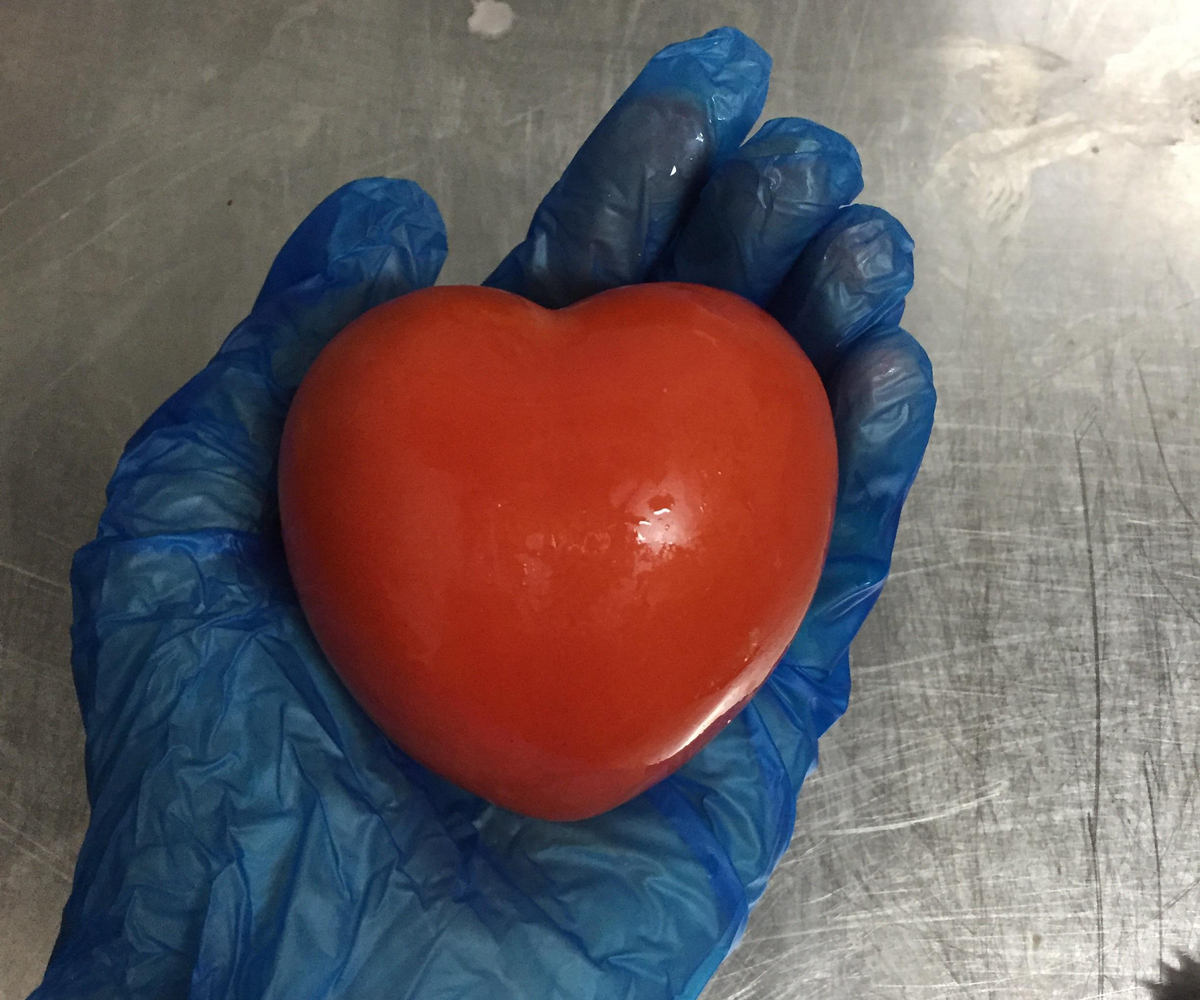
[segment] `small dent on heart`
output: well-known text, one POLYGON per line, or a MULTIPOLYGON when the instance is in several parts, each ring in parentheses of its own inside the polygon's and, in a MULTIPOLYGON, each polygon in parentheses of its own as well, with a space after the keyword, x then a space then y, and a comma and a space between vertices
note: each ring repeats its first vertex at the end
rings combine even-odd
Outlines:
POLYGON ((651 519, 643 519, 638 521, 638 527, 636 535, 638 542, 649 547, 656 554, 675 543, 676 539, 672 538, 674 527, 666 518, 657 518, 651 519))
POLYGON ((691 543, 694 519, 688 506, 681 498, 686 494, 676 485, 660 483, 635 492, 633 501, 628 508, 634 526, 636 540, 650 559, 639 559, 638 571, 648 569, 657 559, 691 543))
POLYGON ((520 556, 519 560, 523 571, 523 585, 527 596, 537 601, 549 597, 552 574, 552 570, 546 562, 535 556, 520 556))
POLYGON ((608 532, 602 531, 591 531, 585 537, 583 547, 585 552, 591 554, 602 554, 607 551, 611 546, 611 536, 608 532))
POLYGON ((593 530, 580 534, 569 533, 560 535, 536 532, 527 536, 525 542, 526 550, 534 556, 542 555, 549 548, 551 555, 580 555, 603 554, 612 546, 612 536, 609 531, 593 530))

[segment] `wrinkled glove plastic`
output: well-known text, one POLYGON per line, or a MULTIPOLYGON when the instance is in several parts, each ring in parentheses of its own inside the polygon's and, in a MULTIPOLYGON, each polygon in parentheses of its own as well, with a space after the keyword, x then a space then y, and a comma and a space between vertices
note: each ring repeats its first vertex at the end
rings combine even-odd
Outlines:
POLYGON ((770 60, 746 36, 725 29, 660 52, 590 137, 537 211, 528 234, 488 281, 555 307, 614 285, 665 278, 722 286, 769 307, 819 365, 835 412, 841 468, 836 522, 824 577, 799 635, 759 695, 693 762, 632 802, 592 820, 567 825, 532 821, 485 804, 417 766, 387 741, 348 695, 315 645, 290 587, 279 539, 274 482, 278 438, 291 395, 315 354, 346 322, 379 302, 434 282, 447 247, 435 204, 414 184, 380 178, 351 183, 325 200, 283 247, 252 310, 210 364, 163 406, 131 440, 113 476, 97 537, 74 560, 74 673, 87 736, 87 775, 92 814, 56 947, 36 998, 305 1000, 309 998, 694 998, 738 938, 793 830, 797 789, 816 761, 817 739, 848 705, 848 648, 886 578, 901 508, 929 437, 935 400, 929 364, 918 343, 896 326, 912 279, 911 240, 897 222, 874 208, 845 207, 861 189, 859 160, 847 140, 806 120, 774 120, 744 142, 764 103, 770 60))

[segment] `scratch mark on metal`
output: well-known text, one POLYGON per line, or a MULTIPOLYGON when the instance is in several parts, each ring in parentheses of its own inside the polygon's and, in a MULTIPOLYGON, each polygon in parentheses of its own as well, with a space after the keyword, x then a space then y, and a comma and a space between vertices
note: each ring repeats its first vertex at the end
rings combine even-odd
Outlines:
POLYGON ((47 847, 15 826, 0 817, 0 827, 10 832, 14 839, 9 841, 16 848, 39 863, 63 881, 69 884, 71 880, 69 873, 61 867, 61 859, 47 847), (34 849, 26 846, 22 841, 32 845, 34 849))
POLYGON ((23 568, 4 559, 0 559, 0 567, 11 571, 16 574, 38 582, 60 592, 68 592, 69 588, 59 581, 35 572, 23 568))
POLYGON ((1157 815, 1151 775, 1149 752, 1143 754, 1143 773, 1145 781, 1150 814, 1156 872, 1157 904, 1158 958, 1160 967, 1164 959, 1164 915, 1162 881, 1162 865, 1157 823, 1157 815))
POLYGON ((15 205, 41 189, 54 180, 102 150, 111 146, 120 141, 129 128, 125 128, 101 142, 93 148, 50 173, 0 207, 0 215, 4 214, 15 205))
POLYGON ((827 835, 844 836, 866 834, 891 831, 909 828, 952 816, 973 809, 986 802, 1003 795, 1009 789, 1009 782, 1005 779, 985 794, 967 802, 956 805, 932 814, 884 824, 831 830, 827 835))
POLYGON ((1159 585, 1160 590, 1175 603, 1178 608, 1191 620, 1200 625, 1200 619, 1195 611, 1189 608, 1166 582, 1153 564, 1148 553, 1146 553, 1144 545, 1140 545, 1147 560, 1147 564, 1151 574, 1159 585))
POLYGON ((1200 887, 1200 877, 1197 877, 1192 883, 1174 896, 1166 905, 1165 909, 1169 911, 1186 896, 1196 889, 1200 887))
POLYGON ((1145 400, 1153 436, 1163 470, 1169 484, 1180 506, 1193 524, 1200 524, 1190 507, 1183 498, 1166 459, 1148 389, 1139 357, 1135 363, 1145 400))
POLYGON ((1093 654, 1095 701, 1094 719, 1095 723, 1093 801, 1086 823, 1090 846, 1096 902, 1097 997, 1105 996, 1105 959, 1103 886, 1099 864, 1099 833, 1103 727, 1101 673, 1101 658, 1098 601, 1090 508, 1080 435, 1076 433, 1075 440, 1087 557, 1093 644, 1093 654))
POLYGON ((854 40, 851 45, 845 67, 843 82, 839 94, 835 112, 832 120, 836 122, 840 121, 845 99, 850 88, 850 81, 854 79, 854 72, 857 66, 857 62, 864 35, 870 4, 863 2, 861 6, 861 14, 854 40))
POLYGON ((626 22, 624 34, 624 44, 628 45, 632 42, 636 28, 637 23, 641 13, 644 2, 644 0, 633 0, 626 18, 626 22))

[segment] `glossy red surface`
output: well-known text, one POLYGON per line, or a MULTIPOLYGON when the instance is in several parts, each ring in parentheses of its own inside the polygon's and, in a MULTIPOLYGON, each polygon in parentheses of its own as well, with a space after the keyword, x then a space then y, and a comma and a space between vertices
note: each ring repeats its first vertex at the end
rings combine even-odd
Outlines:
POLYGON ((322 352, 301 386, 287 419, 280 465, 280 503, 288 561, 307 616, 326 654, 356 697, 396 743, 427 766, 491 801, 526 814, 555 819, 578 819, 613 807, 657 781, 697 751, 758 689, 792 637, 814 592, 829 536, 836 486, 836 447, 828 404, 820 381, 800 349, 768 315, 737 296, 696 286, 660 283, 613 290, 561 311, 549 311, 508 293, 476 287, 436 287, 386 303, 353 322, 322 352))

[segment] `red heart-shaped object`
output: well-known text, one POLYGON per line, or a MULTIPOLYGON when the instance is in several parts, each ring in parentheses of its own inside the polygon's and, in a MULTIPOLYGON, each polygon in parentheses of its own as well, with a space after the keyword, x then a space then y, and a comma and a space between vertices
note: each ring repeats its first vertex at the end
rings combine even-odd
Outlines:
POLYGON ((557 312, 484 287, 445 287, 419 291, 381 305, 350 324, 321 353, 300 386, 286 421, 279 472, 281 517, 288 561, 304 611, 323 650, 356 698, 395 743, 431 769, 499 805, 545 819, 574 819, 594 815, 627 800, 685 762, 754 695, 792 638, 813 594, 827 547, 836 489, 836 447, 830 410, 821 382, 799 347, 769 315, 735 295, 698 286, 659 283, 612 290, 557 312))

